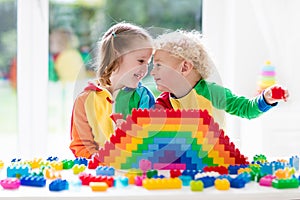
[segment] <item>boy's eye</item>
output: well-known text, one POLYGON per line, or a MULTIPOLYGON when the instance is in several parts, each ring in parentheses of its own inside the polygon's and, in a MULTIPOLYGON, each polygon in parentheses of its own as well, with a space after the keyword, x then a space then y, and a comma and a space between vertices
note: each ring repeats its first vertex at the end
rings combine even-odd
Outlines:
POLYGON ((156 67, 160 67, 162 65, 158 63, 157 63, 153 66, 156 67))

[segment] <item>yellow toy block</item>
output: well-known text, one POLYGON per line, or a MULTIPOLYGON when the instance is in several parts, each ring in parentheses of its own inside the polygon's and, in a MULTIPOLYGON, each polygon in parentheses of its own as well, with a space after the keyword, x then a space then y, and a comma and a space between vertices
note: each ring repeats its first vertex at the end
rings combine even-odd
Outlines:
POLYGON ((76 164, 72 167, 73 173, 74 174, 76 175, 82 172, 86 169, 86 166, 83 164, 78 165, 80 164, 78 164, 76 164))
POLYGON ((230 182, 226 179, 216 179, 214 183, 216 189, 221 190, 229 190, 230 188, 230 182))
POLYGON ((4 163, 1 159, 0 161, 0 168, 1 170, 4 166, 4 163))
POLYGON ((182 181, 178 178, 165 178, 161 179, 144 179, 142 183, 143 187, 149 190, 169 189, 181 189, 182 187, 182 181))
POLYGON ((103 182, 91 182, 90 181, 89 186, 92 190, 92 191, 96 192, 97 191, 107 191, 108 187, 107 183, 103 182))

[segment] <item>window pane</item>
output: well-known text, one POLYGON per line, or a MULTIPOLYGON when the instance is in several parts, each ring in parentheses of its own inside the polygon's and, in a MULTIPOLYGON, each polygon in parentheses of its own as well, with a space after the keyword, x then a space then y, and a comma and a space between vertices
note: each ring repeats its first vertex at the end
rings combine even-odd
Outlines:
MULTIPOLYGON (((17 151, 17 103, 16 72, 17 62, 16 64, 17 48, 17 34, 16 36, 17 18, 16 1, 12 0, 8 0, 4 1, 0 1, 0 106, 0 138, 1 136, 0 145, 0 152, 10 152, 10 155, 4 155, 6 156, 10 156, 14 155, 17 151)), ((4 156, 3 154, 0 155, 4 156)))

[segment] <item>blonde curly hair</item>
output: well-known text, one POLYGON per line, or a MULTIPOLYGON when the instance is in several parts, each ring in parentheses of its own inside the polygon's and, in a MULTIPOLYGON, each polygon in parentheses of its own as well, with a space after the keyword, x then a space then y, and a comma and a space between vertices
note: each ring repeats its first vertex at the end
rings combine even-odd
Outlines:
POLYGON ((192 31, 176 30, 176 31, 168 33, 163 34, 159 36, 154 40, 154 44, 155 50, 163 50, 167 51, 176 57, 182 58, 192 63, 194 67, 199 73, 204 80, 210 75, 210 70, 209 61, 210 59, 201 41, 202 36, 199 32, 194 30, 192 31))

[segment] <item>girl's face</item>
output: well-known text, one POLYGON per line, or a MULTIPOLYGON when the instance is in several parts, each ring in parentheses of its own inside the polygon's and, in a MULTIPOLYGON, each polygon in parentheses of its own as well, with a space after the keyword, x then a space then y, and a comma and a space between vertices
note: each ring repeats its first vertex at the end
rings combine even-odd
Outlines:
POLYGON ((113 88, 118 89, 124 87, 135 88, 137 87, 139 82, 146 76, 148 69, 148 63, 151 57, 152 53, 152 49, 148 48, 149 49, 142 49, 133 51, 128 53, 124 55, 120 58, 119 66, 118 70, 114 71, 112 74, 111 79, 113 79, 115 83, 115 87, 113 88))
POLYGON ((183 75, 181 73, 181 65, 183 61, 184 60, 173 56, 172 56, 169 52, 161 50, 159 50, 155 52, 153 62, 154 66, 151 72, 152 77, 153 76, 156 83, 157 89, 162 92, 168 92, 173 93, 180 88, 181 85, 185 79, 183 75))

